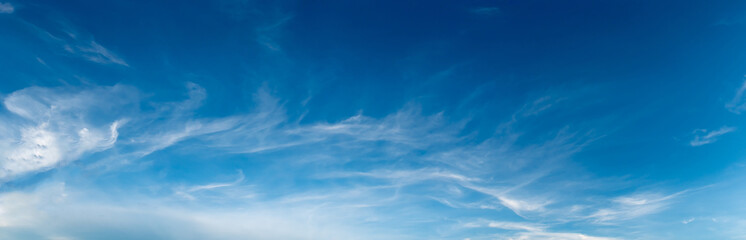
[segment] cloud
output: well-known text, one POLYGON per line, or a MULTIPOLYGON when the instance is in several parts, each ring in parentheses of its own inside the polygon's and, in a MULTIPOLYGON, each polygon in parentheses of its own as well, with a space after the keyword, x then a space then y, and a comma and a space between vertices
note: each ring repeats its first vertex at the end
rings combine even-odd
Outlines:
POLYGON ((48 182, 31 191, 21 191, 5 192, 0 194, 0 238, 7 239, 98 239, 102 238, 115 239, 260 239, 268 240, 279 239, 383 239, 400 238, 393 234, 375 234, 365 229, 359 229, 342 221, 345 214, 335 211, 324 214, 312 212, 291 206, 263 205, 246 209, 228 208, 221 210, 212 208, 205 210, 201 207, 185 208, 170 206, 155 199, 130 196, 116 203, 95 198, 91 193, 72 188, 61 182, 48 182))
POLYGON ((501 204, 511 210, 516 214, 522 217, 524 217, 527 212, 542 212, 546 209, 544 207, 551 203, 550 201, 542 200, 537 200, 521 199, 507 195, 508 189, 505 189, 501 191, 491 188, 484 187, 472 185, 465 185, 464 187, 474 190, 478 192, 492 196, 496 198, 499 202, 501 204))
POLYGON ((0 2, 0 13, 5 13, 9 14, 14 12, 15 10, 14 6, 10 3, 4 3, 0 2))
POLYGON ((712 143, 718 140, 718 137, 725 134, 735 131, 737 129, 734 127, 724 126, 717 130, 713 130, 709 131, 705 129, 698 129, 693 132, 697 135, 690 141, 690 145, 694 147, 712 143))
MULTIPOLYGON (((253 109, 245 113, 206 117, 195 113, 209 97, 207 90, 189 81, 185 85, 184 98, 171 101, 152 101, 134 88, 121 85, 85 88, 28 88, 11 93, 4 101, 9 115, 1 115, 0 131, 12 133, 1 149, 31 149, 25 162, 34 163, 35 154, 55 161, 24 172, 31 173, 59 167, 95 152, 101 152, 94 161, 86 161, 85 171, 106 170, 115 175, 118 167, 142 161, 163 161, 162 165, 179 165, 178 161, 152 155, 157 151, 184 149, 198 157, 230 154, 263 161, 251 164, 252 169, 276 173, 277 177, 244 175, 248 168, 238 169, 238 177, 233 173, 207 183, 196 177, 177 183, 159 180, 149 187, 162 194, 148 197, 154 204, 143 208, 157 210, 148 212, 126 205, 99 202, 91 203, 91 209, 73 203, 59 207, 76 211, 101 211, 106 218, 120 218, 121 222, 102 221, 101 231, 120 231, 142 227, 135 219, 154 219, 159 225, 168 222, 182 223, 188 226, 209 226, 235 223, 215 219, 227 219, 259 224, 263 221, 247 217, 248 213, 270 209, 267 215, 283 217, 290 210, 303 212, 302 216, 290 215, 293 221, 277 220, 277 224, 297 225, 299 220, 315 222, 320 215, 335 224, 340 222, 402 231, 395 226, 424 226, 438 228, 447 224, 431 220, 443 218, 435 207, 461 208, 520 217, 526 222, 492 221, 481 224, 487 229, 516 231, 515 237, 575 239, 583 234, 549 232, 556 222, 569 221, 582 223, 590 219, 606 222, 629 217, 620 212, 646 212, 635 208, 662 203, 652 195, 634 195, 617 198, 596 215, 571 218, 558 215, 568 213, 561 207, 569 204, 578 205, 578 198, 563 197, 563 192, 577 190, 560 182, 550 180, 569 158, 594 139, 592 135, 575 132, 566 127, 547 133, 539 142, 521 143, 522 120, 542 114, 560 98, 544 98, 525 104, 510 120, 511 128, 480 140, 463 131, 467 120, 449 119, 442 111, 425 115, 417 104, 411 103, 388 115, 376 118, 360 113, 340 121, 303 124, 288 118, 282 102, 270 94, 266 87, 256 90, 253 109), (188 210, 196 206, 221 212, 215 216, 211 211, 188 210), (286 181, 311 183, 311 187, 282 183, 286 181), (445 205, 432 206, 433 200, 445 205), (163 207, 166 202, 174 207, 163 207)), ((57 229, 22 226, 25 232, 39 232, 46 237, 77 237, 67 228, 80 228, 91 221, 83 216, 64 217, 67 212, 44 211, 37 219, 70 223, 57 229)), ((264 228, 256 228, 256 232, 244 233, 241 225, 219 229, 236 235, 222 235, 227 239, 252 237, 264 228)), ((407 236, 444 237, 442 232, 415 232, 407 236)), ((184 237, 170 231, 171 225, 165 224, 162 233, 167 238, 184 237)), ((210 235, 212 231, 194 227, 193 236, 210 235)), ((286 238, 307 239, 302 236, 291 235, 286 238)), ((464 217, 455 212, 451 219, 464 217)), ((246 164, 237 160, 237 167, 246 164)), ((2 166, 12 166, 7 160, 2 166)))
MULTIPOLYGON (((238 178, 234 181, 230 182, 223 182, 213 183, 202 185, 192 186, 185 189, 181 189, 177 190, 175 194, 191 200, 195 200, 196 198, 194 194, 201 191, 210 191, 236 186, 240 184, 244 181, 245 177, 242 170, 238 170, 238 174, 239 174, 238 178)), ((251 194, 243 194, 243 197, 251 197, 251 194)))
POLYGON ((599 237, 586 235, 578 233, 570 233, 548 232, 527 232, 523 233, 520 233, 512 239, 515 240, 614 240, 618 238, 599 237))
POLYGON ((452 125, 447 125, 442 113, 438 113, 431 116, 422 116, 420 107, 415 104, 408 104, 397 112, 389 115, 382 119, 375 119, 359 114, 337 123, 322 123, 296 129, 292 132, 303 135, 324 136, 347 136, 359 141, 377 141, 390 142, 403 145, 414 148, 423 149, 436 144, 449 142, 454 140, 455 136, 462 127, 460 124, 452 125))
POLYGON ((74 43, 73 42, 74 46, 66 45, 64 49, 71 53, 79 55, 90 61, 102 64, 116 64, 124 66, 129 66, 124 60, 107 49, 102 46, 94 40, 91 40, 74 43))
POLYGON ((641 193, 617 197, 610 200, 614 206, 600 209, 587 217, 592 219, 597 223, 604 223, 634 219, 647 215, 659 212, 666 208, 670 204, 670 200, 688 191, 683 191, 668 195, 663 195, 656 193, 641 193))
POLYGON ((188 189, 188 192, 192 192, 205 190, 209 190, 219 188, 227 187, 236 185, 240 183, 244 180, 245 176, 241 170, 238 171, 239 175, 239 176, 235 181, 227 183, 215 183, 204 185, 195 186, 188 189))
POLYGON ((496 228, 508 230, 519 230, 533 232, 539 232, 543 231, 546 227, 542 225, 534 224, 530 223, 510 222, 489 222, 488 227, 492 228, 496 228))
POLYGON ((67 54, 100 64, 113 64, 128 67, 128 63, 115 53, 101 45, 99 42, 95 41, 93 36, 81 32, 70 24, 66 24, 64 21, 60 21, 60 25, 59 29, 45 29, 31 23, 27 22, 26 23, 38 37, 54 47, 62 50, 67 54))
POLYGON ((742 84, 740 88, 737 90, 735 95, 730 102, 728 102, 725 106, 728 110, 734 113, 739 114, 746 110, 746 99, 744 99, 744 93, 746 90, 746 79, 742 84))
POLYGON ((399 184, 410 184, 428 180, 439 180, 463 182, 479 181, 479 179, 471 178, 458 174, 443 171, 435 169, 420 169, 416 170, 380 170, 369 172, 342 172, 327 174, 321 177, 329 178, 348 177, 367 177, 387 179, 395 181, 399 184))
POLYGON ((464 226, 468 228, 484 227, 495 228, 515 232, 503 239, 518 240, 613 240, 617 238, 591 236, 579 233, 557 232, 547 231, 548 225, 525 222, 488 221, 480 220, 481 221, 467 223, 464 226))
POLYGON ((143 112, 140 105, 143 100, 136 89, 122 85, 107 87, 95 87, 86 89, 74 88, 48 88, 32 87, 13 92, 3 99, 3 105, 11 115, 0 116, 0 133, 0 178, 6 181, 28 173, 43 171, 77 160, 89 154, 113 148, 122 138, 126 139, 117 152, 108 156, 117 161, 130 161, 140 158, 189 138, 223 131, 236 127, 240 119, 233 117, 210 119, 193 118, 191 113, 201 104, 205 97, 204 89, 194 83, 187 83, 188 98, 182 102, 150 103, 154 110, 143 112), (122 126, 128 127, 122 132, 122 126))
POLYGON ((125 102, 132 98, 133 90, 123 86, 117 85, 112 87, 95 88, 76 92, 64 89, 50 89, 34 87, 21 90, 12 93, 3 99, 4 106, 12 115, 0 118, 0 122, 5 127, 0 129, 0 158, 0 179, 5 180, 28 173, 46 170, 69 161, 74 161, 87 154, 106 150, 112 147, 119 137, 119 128, 126 122, 122 119, 112 118, 107 121, 95 121, 90 114, 98 109, 106 108, 118 105, 118 102, 125 102), (108 96, 109 101, 103 102, 98 100, 101 95, 108 96))
POLYGON ((286 15, 281 17, 273 22, 265 26, 260 27, 255 30, 257 35, 256 40, 260 45, 264 46, 268 49, 274 51, 281 51, 281 47, 277 41, 281 34, 281 29, 288 21, 292 20, 293 16, 291 15, 286 15))

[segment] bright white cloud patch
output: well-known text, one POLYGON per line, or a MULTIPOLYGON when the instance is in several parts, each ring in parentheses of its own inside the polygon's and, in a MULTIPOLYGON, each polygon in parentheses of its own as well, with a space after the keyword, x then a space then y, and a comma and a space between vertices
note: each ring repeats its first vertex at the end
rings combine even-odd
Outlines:
POLYGON ((6 179, 31 172, 46 170, 69 161, 74 161, 87 153, 98 152, 112 147, 118 138, 118 129, 123 122, 115 118, 110 121, 93 120, 90 114, 97 109, 112 107, 120 107, 118 102, 126 101, 133 90, 122 86, 116 86, 80 91, 70 91, 40 88, 30 88, 14 92, 2 100, 6 109, 16 116, 6 116, 0 119, 2 123, 0 142, 0 178, 6 179), (104 102, 96 100, 103 95, 108 95, 110 101, 104 102))

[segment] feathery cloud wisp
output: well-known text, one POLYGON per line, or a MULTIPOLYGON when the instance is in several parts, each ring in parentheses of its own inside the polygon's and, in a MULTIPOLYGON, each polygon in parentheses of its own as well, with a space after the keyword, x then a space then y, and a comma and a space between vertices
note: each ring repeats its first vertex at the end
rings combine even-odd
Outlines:
POLYGON ((69 55, 77 57, 100 64, 114 64, 129 67, 128 63, 118 55, 103 46, 98 42, 94 40, 94 37, 87 34, 82 33, 70 24, 66 24, 62 21, 60 29, 46 29, 27 22, 27 24, 38 37, 49 44, 61 49, 69 55))
POLYGON ((731 132, 735 131, 737 129, 734 127, 724 126, 717 130, 711 130, 709 131, 705 129, 698 129, 693 132, 697 135, 690 141, 690 145, 694 147, 712 143, 718 140, 718 137, 731 132))
POLYGON ((746 79, 742 84, 740 88, 737 90, 735 95, 725 106, 728 110, 734 113, 739 114, 746 110, 746 99, 744 99, 744 94, 746 91, 746 79))
POLYGON ((667 195, 663 195, 655 193, 644 193, 628 195, 617 197, 611 200, 613 205, 612 207, 604 208, 598 210, 589 216, 587 217, 593 220, 597 223, 605 223, 628 220, 659 212, 666 208, 670 204, 670 200, 675 198, 688 191, 687 190, 667 195))

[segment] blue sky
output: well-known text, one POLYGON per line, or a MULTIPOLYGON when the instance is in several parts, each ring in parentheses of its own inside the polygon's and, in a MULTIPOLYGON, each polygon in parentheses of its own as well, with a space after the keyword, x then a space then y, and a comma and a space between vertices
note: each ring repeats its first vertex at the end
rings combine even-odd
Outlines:
POLYGON ((458 239, 572 240, 579 239, 746 239, 746 140, 744 120, 746 112, 746 3, 738 1, 653 1, 257 1, 239 0, 191 1, 0 1, 0 232, 1 239, 458 239))

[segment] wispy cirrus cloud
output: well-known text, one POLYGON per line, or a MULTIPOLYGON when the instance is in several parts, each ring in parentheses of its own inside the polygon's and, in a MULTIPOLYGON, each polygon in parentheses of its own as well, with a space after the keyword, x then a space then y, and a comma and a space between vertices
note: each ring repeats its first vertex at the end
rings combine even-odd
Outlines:
POLYGON ((599 209, 587 217, 598 223, 605 223, 628 220, 637 218, 662 211, 669 205, 671 200, 687 192, 688 191, 683 191, 672 194, 664 195, 656 193, 641 193, 622 196, 611 199, 612 205, 611 207, 599 209))
POLYGON ((728 133, 735 131, 737 129, 734 127, 724 126, 719 129, 715 130, 698 129, 694 131, 695 137, 690 141, 690 145, 694 147, 700 146, 712 143, 718 140, 719 137, 728 133))
POLYGON ((111 64, 129 67, 129 64, 117 54, 113 52, 96 41, 92 35, 82 32, 71 24, 63 20, 59 20, 57 23, 58 28, 54 29, 46 29, 34 24, 30 22, 25 22, 31 31, 42 40, 56 49, 61 50, 61 54, 67 55, 84 59, 88 61, 106 65, 111 64))
POLYGON ((744 99, 744 94, 746 91, 746 81, 744 81, 741 85, 736 92, 735 96, 725 105, 726 109, 734 113, 739 114, 746 110, 746 99, 744 99))
POLYGON ((280 51, 283 49, 277 41, 280 37, 282 32, 281 29, 287 22, 293 19, 293 15, 284 15, 275 21, 265 26, 258 27, 256 30, 256 42, 263 46, 272 51, 280 51))
MULTIPOLYGON (((238 176, 236 180, 229 182, 222 182, 212 183, 187 187, 181 187, 175 190, 175 194, 183 197, 187 199, 194 200, 196 199, 195 194, 199 194, 199 192, 204 191, 209 191, 218 190, 235 186, 239 186, 245 179, 245 176, 242 170, 238 170, 238 176)), ((242 197, 250 197, 253 196, 249 193, 245 193, 242 197)))
POLYGON ((509 222, 496 221, 494 222, 490 222, 486 225, 491 228, 496 228, 510 230, 518 230, 532 232, 539 232, 543 231, 547 227, 546 226, 538 224, 531 223, 509 222))
POLYGON ((94 40, 89 40, 85 41, 81 41, 69 43, 63 47, 65 50, 73 54, 76 54, 92 62, 103 64, 115 64, 125 66, 129 66, 123 59, 118 56, 102 46, 94 40))
MULTIPOLYGON (((266 176, 260 179, 245 173, 248 168, 225 174, 222 181, 167 183, 154 184, 151 191, 159 194, 144 197, 157 208, 169 211, 143 214, 125 205, 95 204, 104 209, 120 209, 124 217, 141 216, 167 221, 190 221, 204 213, 160 206, 164 202, 203 207, 231 202, 225 211, 240 209, 297 209, 303 213, 292 220, 326 218, 331 222, 344 222, 397 229, 392 224, 403 226, 426 224, 431 227, 447 227, 449 223, 430 223, 428 219, 443 218, 429 208, 442 207, 508 216, 524 220, 520 222, 495 220, 483 223, 482 227, 495 231, 510 231, 513 239, 594 239, 591 235, 554 230, 555 225, 570 222, 578 224, 610 223, 637 218, 664 210, 672 196, 649 194, 611 197, 604 203, 589 203, 581 198, 562 195, 565 190, 580 192, 572 185, 552 181, 563 164, 597 137, 584 131, 571 131, 567 126, 546 134, 539 143, 521 144, 523 122, 562 107, 559 98, 544 98, 526 103, 503 126, 510 126, 484 139, 476 139, 464 132, 465 120, 449 119, 445 113, 424 114, 416 104, 407 104, 397 111, 379 118, 357 114, 338 122, 319 122, 303 124, 288 118, 282 103, 262 87, 254 93, 255 108, 247 113, 207 117, 194 114, 208 97, 207 90, 196 84, 187 82, 182 100, 157 102, 150 100, 134 88, 121 85, 85 89, 63 88, 30 88, 14 92, 4 99, 6 107, 12 115, 4 116, 2 130, 10 133, 4 142, 0 166, 6 171, 15 171, 4 181, 12 181, 14 177, 55 168, 66 169, 66 163, 96 152, 101 153, 85 169, 114 169, 146 159, 161 161, 155 152, 187 148, 197 154, 225 154, 249 157, 291 153, 290 157, 274 159, 256 167, 285 177, 266 176), (29 143, 31 153, 53 160, 54 164, 36 167, 28 171, 13 170, 16 163, 34 164, 33 156, 10 162, 7 157, 12 149, 23 149, 24 133, 14 125, 45 129, 58 145, 29 143), (312 183, 314 187, 278 185, 278 181, 302 181, 312 183), (581 210, 568 210, 568 206, 586 206, 581 210), (92 101, 104 97, 112 101, 92 101), (328 215, 337 212, 342 218, 328 215), (95 112, 97 119, 88 118, 95 112)), ((61 230, 24 226, 29 231, 69 235, 66 224, 61 230)), ((231 227, 220 230, 240 232, 227 239, 256 236, 231 227)), ((445 237, 445 232, 417 232, 418 236, 445 237)), ((211 217, 227 217, 250 222, 254 220, 231 214, 211 217)), ((66 220, 65 214, 52 213, 53 218, 40 220, 66 220)), ((456 213, 451 219, 469 219, 473 217, 456 213)), ((68 204, 59 207, 80 210, 83 206, 68 204)), ((276 239, 286 235, 280 234, 266 239, 276 239)), ((223 223, 206 220, 208 225, 223 223)), ((120 223, 104 222, 109 227, 120 223)), ((384 237, 375 233, 371 239, 384 237)), ((273 210, 267 214, 284 214, 273 210)), ((112 217, 121 216, 114 210, 112 217)), ((593 194, 581 195, 591 199, 593 194)), ((71 219, 72 224, 81 219, 71 219)))

